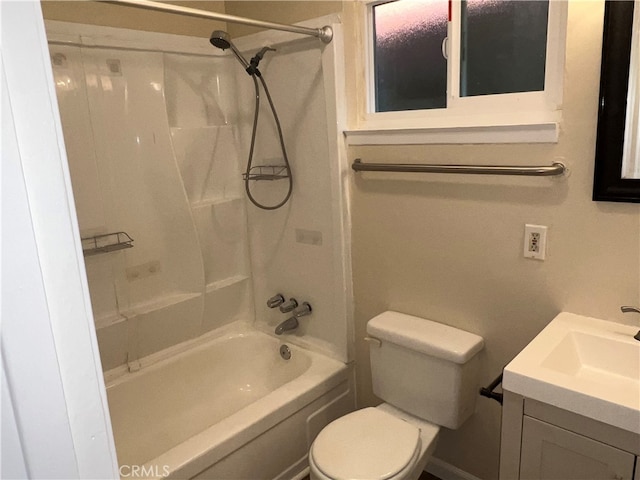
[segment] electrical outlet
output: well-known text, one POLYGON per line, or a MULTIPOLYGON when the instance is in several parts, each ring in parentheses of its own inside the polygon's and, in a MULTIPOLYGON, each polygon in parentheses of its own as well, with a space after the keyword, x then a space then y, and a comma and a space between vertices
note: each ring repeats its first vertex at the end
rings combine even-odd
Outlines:
POLYGON ((524 251, 523 253, 525 258, 531 258, 540 260, 544 260, 546 255, 547 226, 525 224, 524 247, 524 251))

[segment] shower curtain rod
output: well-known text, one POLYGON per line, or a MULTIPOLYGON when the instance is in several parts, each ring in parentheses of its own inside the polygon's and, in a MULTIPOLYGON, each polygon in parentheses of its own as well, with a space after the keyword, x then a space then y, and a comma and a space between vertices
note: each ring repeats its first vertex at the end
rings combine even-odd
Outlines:
POLYGON ((313 36, 318 38, 324 43, 330 43, 333 37, 333 32, 330 26, 326 26, 319 28, 311 28, 263 21, 242 17, 174 5, 146 0, 99 0, 106 3, 158 11, 194 17, 205 18, 263 28, 278 30, 313 36))

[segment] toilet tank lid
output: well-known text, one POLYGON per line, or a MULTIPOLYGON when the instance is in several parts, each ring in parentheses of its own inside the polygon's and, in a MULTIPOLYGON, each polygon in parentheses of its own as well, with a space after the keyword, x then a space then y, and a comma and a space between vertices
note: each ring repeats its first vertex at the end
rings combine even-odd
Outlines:
POLYGON ((387 341, 412 350, 459 364, 464 364, 483 348, 484 344, 483 338, 477 335, 446 325, 422 318, 393 311, 386 311, 369 320, 366 333, 383 341, 387 341))

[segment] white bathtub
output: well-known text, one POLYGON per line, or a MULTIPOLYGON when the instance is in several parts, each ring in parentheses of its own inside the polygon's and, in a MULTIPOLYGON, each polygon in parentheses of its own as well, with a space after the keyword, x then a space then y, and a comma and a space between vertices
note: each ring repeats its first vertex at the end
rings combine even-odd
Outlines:
POLYGON ((280 357, 279 348, 283 342, 260 332, 247 330, 234 332, 192 347, 182 352, 154 363, 135 373, 128 373, 108 382, 107 391, 121 474, 123 478, 146 477, 231 479, 290 479, 300 475, 307 467, 306 453, 315 436, 330 421, 353 409, 353 393, 349 386, 348 368, 342 363, 289 344, 292 353, 290 361, 280 357))

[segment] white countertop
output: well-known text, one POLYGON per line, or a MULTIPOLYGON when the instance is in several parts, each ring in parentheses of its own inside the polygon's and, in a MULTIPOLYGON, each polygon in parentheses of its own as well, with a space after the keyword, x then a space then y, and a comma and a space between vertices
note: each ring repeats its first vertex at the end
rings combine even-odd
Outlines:
POLYGON ((505 390, 555 406, 632 432, 640 434, 640 342, 633 338, 640 328, 564 312, 559 315, 518 354, 504 369, 503 386, 505 390))

